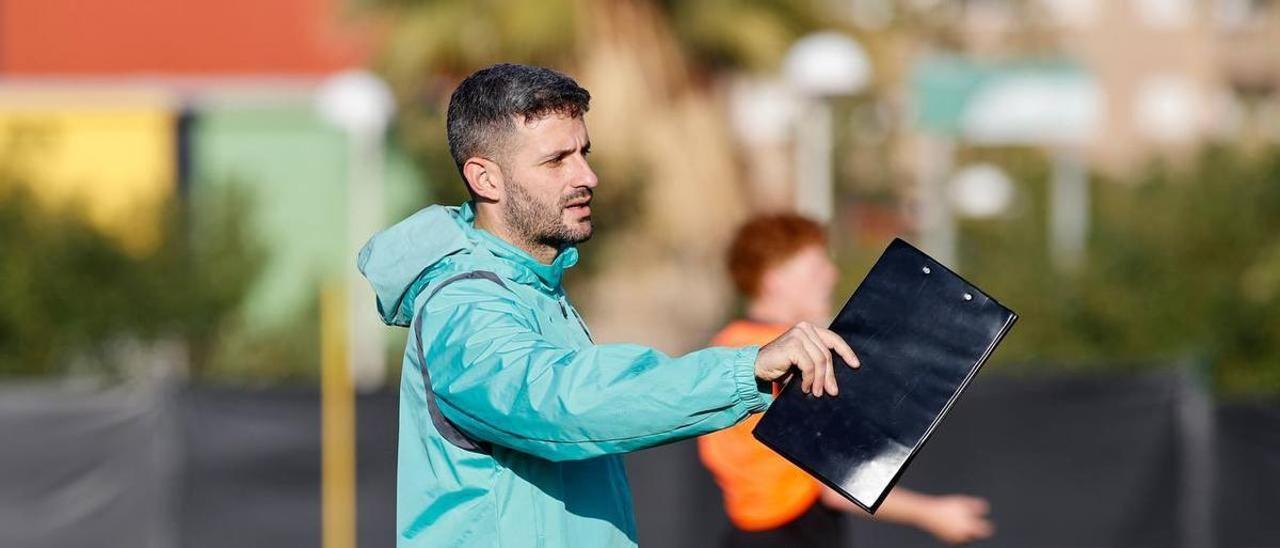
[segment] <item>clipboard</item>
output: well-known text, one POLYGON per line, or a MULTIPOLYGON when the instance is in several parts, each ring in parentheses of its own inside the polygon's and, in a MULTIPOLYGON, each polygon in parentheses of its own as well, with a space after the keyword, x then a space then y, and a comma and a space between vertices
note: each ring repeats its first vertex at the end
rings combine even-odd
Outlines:
POLYGON ((830 329, 847 340, 863 364, 855 371, 833 352, 839 396, 817 398, 803 393, 799 382, 788 382, 752 432, 759 441, 873 515, 947 412, 1017 320, 1017 314, 907 242, 894 239, 832 322, 830 329))

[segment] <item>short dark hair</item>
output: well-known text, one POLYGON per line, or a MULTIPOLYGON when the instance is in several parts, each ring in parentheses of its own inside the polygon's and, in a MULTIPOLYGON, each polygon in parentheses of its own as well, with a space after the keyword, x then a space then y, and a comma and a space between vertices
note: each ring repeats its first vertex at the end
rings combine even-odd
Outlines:
POLYGON ((582 116, 589 108, 590 94, 570 77, 554 70, 542 67, 504 63, 489 66, 475 72, 463 80, 452 93, 447 113, 447 136, 452 157, 460 173, 467 158, 496 152, 487 148, 515 128, 515 119, 519 117, 537 119, 554 113, 574 117, 582 116))

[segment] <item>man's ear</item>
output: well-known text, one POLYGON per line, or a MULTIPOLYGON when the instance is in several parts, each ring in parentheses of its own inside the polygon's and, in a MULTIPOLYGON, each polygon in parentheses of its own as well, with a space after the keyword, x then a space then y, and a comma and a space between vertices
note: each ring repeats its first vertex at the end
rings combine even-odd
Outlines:
POLYGON ((467 184, 475 196, 490 201, 500 201, 505 193, 504 177, 497 163, 482 157, 471 157, 464 163, 462 171, 467 184))

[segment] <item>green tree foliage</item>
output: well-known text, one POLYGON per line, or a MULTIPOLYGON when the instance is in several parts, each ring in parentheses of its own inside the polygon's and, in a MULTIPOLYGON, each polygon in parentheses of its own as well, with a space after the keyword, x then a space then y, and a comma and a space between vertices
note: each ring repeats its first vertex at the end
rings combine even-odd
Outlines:
POLYGON ((668 16, 677 41, 694 66, 704 70, 776 70, 793 42, 808 32, 839 24, 836 14, 841 12, 829 3, 810 0, 708 0, 693 2, 677 0, 662 0, 657 2, 668 16))
MULTIPOLYGON (((691 82, 711 81, 720 72, 732 69, 775 69, 789 45, 798 37, 831 21, 829 5, 819 1, 747 0, 717 0, 690 2, 663 0, 501 0, 461 1, 357 0, 352 3, 358 11, 388 21, 386 38, 379 45, 375 66, 394 88, 399 104, 395 136, 414 157, 427 180, 437 182, 432 190, 443 203, 458 203, 467 197, 449 154, 443 128, 449 93, 462 77, 483 66, 499 62, 533 63, 572 72, 592 48, 601 47, 596 27, 617 24, 616 12, 655 12, 659 23, 645 47, 655 50, 674 49, 691 82)), ((615 158, 614 164, 629 165, 626 158, 615 158)), ((607 153, 599 157, 608 165, 607 153)), ((625 157, 625 150, 612 152, 625 157)))
POLYGON ((244 203, 230 197, 193 226, 188 213, 176 202, 169 204, 160 244, 142 256, 125 251, 116 240, 95 229, 75 208, 53 210, 40 206, 19 183, 0 181, 0 303, 0 376, 61 374, 76 361, 100 364, 102 376, 118 376, 127 364, 111 363, 109 347, 119 342, 186 341, 193 367, 199 370, 207 361, 226 319, 235 312, 258 269, 261 253, 246 236, 241 221, 244 203))
POLYGON ((1219 388, 1226 394, 1280 394, 1280 149, 1251 152, 1217 146, 1208 148, 1185 165, 1154 165, 1132 180, 1094 180, 1091 234, 1086 265, 1076 272, 1059 272, 1050 266, 1046 232, 1048 171, 1046 162, 1023 154, 1010 162, 1008 153, 996 152, 1021 180, 1020 209, 1003 220, 966 222, 962 227, 960 260, 962 272, 1000 297, 1023 317, 999 355, 1002 362, 1028 365, 1047 362, 1091 364, 1114 368, 1122 364, 1165 363, 1188 357, 1210 365, 1219 388))

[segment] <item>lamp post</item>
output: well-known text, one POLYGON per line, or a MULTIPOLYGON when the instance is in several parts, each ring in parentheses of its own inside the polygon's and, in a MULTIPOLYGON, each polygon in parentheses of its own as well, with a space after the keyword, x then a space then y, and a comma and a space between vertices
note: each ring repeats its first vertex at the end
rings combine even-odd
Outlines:
POLYGON ((833 127, 831 98, 853 95, 863 90, 870 83, 871 71, 870 62, 862 47, 854 39, 839 33, 827 31, 809 35, 796 42, 787 53, 783 65, 784 76, 788 82, 804 99, 805 104, 798 122, 795 143, 795 204, 797 211, 825 222, 833 218, 833 127))
POLYGON ((317 91, 315 105, 321 116, 346 133, 348 154, 347 203, 348 267, 345 271, 345 291, 339 286, 326 288, 321 298, 322 340, 321 403, 322 431, 322 547, 327 548, 353 548, 356 544, 356 510, 355 389, 371 389, 383 384, 386 373, 380 326, 370 308, 373 298, 371 290, 360 279, 353 265, 360 246, 376 229, 383 219, 383 159, 384 134, 394 110, 394 99, 386 84, 366 71, 348 71, 334 76, 324 82, 317 91))

